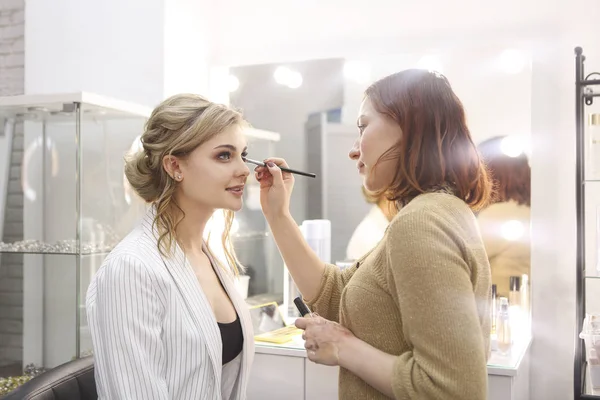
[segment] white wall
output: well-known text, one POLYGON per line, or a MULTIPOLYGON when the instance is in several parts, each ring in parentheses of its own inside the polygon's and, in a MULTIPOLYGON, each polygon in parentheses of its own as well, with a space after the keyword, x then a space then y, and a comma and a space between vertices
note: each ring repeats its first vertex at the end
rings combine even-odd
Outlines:
POLYGON ((165 4, 164 17, 164 57, 160 60, 164 65, 164 97, 183 92, 207 94, 209 89, 208 84, 210 47, 211 29, 212 23, 205 18, 207 9, 206 0, 164 0, 165 4))
POLYGON ((164 0, 109 0, 98 2, 71 0, 27 0, 26 5, 25 50, 25 94, 87 91, 146 105, 153 106, 163 98, 164 52, 164 0))
MULTIPOLYGON (((348 2, 343 0, 290 2, 282 2, 275 0, 259 0, 252 2, 233 0, 219 1, 218 11, 222 16, 214 40, 213 54, 215 64, 230 65, 271 62, 275 60, 296 60, 360 55, 368 53, 392 53, 418 46, 417 37, 433 37, 438 44, 451 44, 456 37, 469 41, 475 39, 471 34, 497 30, 503 35, 507 36, 525 28, 529 30, 542 26, 554 26, 565 18, 565 3, 559 0, 552 0, 541 3, 512 0, 496 4, 474 0, 464 0, 449 2, 434 0, 415 2, 387 0, 375 0, 367 2, 348 2)), ((573 5, 573 10, 581 9, 573 5)))
POLYGON ((531 53, 523 44, 508 40, 503 43, 499 41, 496 45, 473 43, 465 43, 462 47, 457 44, 453 49, 396 54, 379 55, 357 59, 349 58, 347 64, 350 71, 360 69, 366 73, 362 82, 354 78, 353 72, 348 72, 345 78, 343 119, 346 124, 355 125, 359 107, 364 91, 373 81, 407 68, 426 68, 439 69, 449 80, 454 90, 464 105, 470 130, 475 142, 478 143, 491 137, 502 135, 516 135, 529 138, 531 125, 531 53), (513 62, 503 62, 507 49, 512 56, 513 62))

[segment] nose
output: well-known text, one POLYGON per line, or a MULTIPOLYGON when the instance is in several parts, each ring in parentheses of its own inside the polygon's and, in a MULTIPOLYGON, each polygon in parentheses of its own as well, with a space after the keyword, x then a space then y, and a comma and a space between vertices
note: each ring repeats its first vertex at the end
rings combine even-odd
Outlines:
POLYGON ((237 175, 241 177, 247 178, 249 176, 250 172, 250 170, 247 164, 242 160, 241 161, 238 168, 237 175))
POLYGON ((242 174, 240 174, 244 177, 248 177, 250 173, 250 170, 248 166, 244 163, 242 170, 242 174))
POLYGON ((356 139, 353 145, 353 146, 349 152, 349 158, 352 160, 358 160, 358 159, 360 156, 359 143, 360 145, 360 137, 356 139))

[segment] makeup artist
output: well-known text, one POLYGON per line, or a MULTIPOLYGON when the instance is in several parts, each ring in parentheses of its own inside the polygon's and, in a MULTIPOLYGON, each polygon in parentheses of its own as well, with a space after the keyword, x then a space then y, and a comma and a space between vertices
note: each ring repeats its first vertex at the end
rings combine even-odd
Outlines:
POLYGON ((152 112, 141 138, 143 149, 127 158, 124 174, 132 187, 150 206, 139 225, 111 251, 94 277, 87 291, 86 305, 94 352, 96 385, 99 399, 156 400, 199 399, 244 400, 254 354, 253 329, 250 314, 233 281, 239 267, 232 246, 225 246, 226 261, 219 262, 203 240, 205 226, 215 211, 221 209, 225 212, 226 226, 222 238, 224 244, 229 243, 229 229, 233 220, 233 212, 241 209, 244 184, 250 172, 244 161, 247 143, 243 130, 246 124, 239 112, 192 94, 180 94, 167 99, 152 112))
POLYGON ((267 159, 267 167, 256 167, 255 173, 261 184, 261 204, 282 256, 298 287, 310 308, 321 316, 297 319, 296 325, 303 330, 308 358, 316 363, 340 366, 339 399, 416 399, 477 400, 487 398, 487 365, 490 329, 489 299, 491 287, 490 268, 474 212, 488 203, 491 187, 486 170, 471 139, 462 105, 444 76, 431 71, 411 69, 381 79, 366 90, 358 119, 359 136, 349 154, 364 179, 364 187, 371 192, 382 193, 401 206, 378 245, 349 268, 341 272, 336 266, 323 264, 308 246, 289 212, 289 201, 294 183, 293 176, 279 169, 287 164, 281 159, 267 159))

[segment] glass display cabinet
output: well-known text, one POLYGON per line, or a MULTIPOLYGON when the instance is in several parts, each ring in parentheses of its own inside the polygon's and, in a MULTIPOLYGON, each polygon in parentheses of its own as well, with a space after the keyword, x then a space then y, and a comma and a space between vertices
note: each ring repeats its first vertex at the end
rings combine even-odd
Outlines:
MULTIPOLYGON (((130 188, 123 172, 125 153, 139 150, 139 138, 152 109, 88 93, 0 97, 0 211, 0 277, 0 368, 13 365, 19 368, 32 363, 39 367, 50 368, 91 352, 92 345, 85 314, 85 295, 92 277, 112 248, 129 232, 145 213, 147 206, 130 188)), ((245 196, 245 209, 236 215, 233 237, 241 262, 248 266, 256 287, 250 286, 250 292, 268 292, 270 283, 283 280, 272 275, 284 267, 277 261, 278 251, 269 235, 260 208, 258 183, 251 174, 245 196)), ((258 129, 248 128, 249 157, 260 159, 274 155, 274 145, 279 139, 279 134, 258 129)), ((222 229, 217 218, 213 218, 213 230, 222 229)))
POLYGON ((597 88, 600 84, 600 72, 585 72, 585 58, 582 48, 578 47, 575 49, 576 131, 576 207, 577 229, 576 290, 576 327, 574 367, 574 399, 600 399, 600 326, 598 322, 600 318, 600 227, 600 115, 596 98, 600 96, 597 88))
POLYGON ((135 148, 151 109, 145 107, 87 93, 0 97, 1 138, 4 144, 0 148, 5 154, 0 155, 0 211, 0 271, 3 280, 0 308, 4 310, 0 327, 12 340, 0 346, 0 358, 5 365, 10 361, 50 368, 77 357, 91 348, 85 329, 85 291, 92 276, 110 250, 131 228, 145 210, 143 202, 132 194, 123 176, 123 160, 126 152, 135 148))

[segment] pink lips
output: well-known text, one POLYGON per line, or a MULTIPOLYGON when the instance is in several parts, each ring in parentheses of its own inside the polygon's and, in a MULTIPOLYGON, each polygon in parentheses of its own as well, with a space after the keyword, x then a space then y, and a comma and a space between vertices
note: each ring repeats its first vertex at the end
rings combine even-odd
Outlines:
POLYGON ((364 169, 365 165, 364 163, 360 162, 357 163, 357 168, 360 174, 361 173, 362 173, 364 169))
POLYGON ((239 186, 235 186, 227 188, 226 190, 235 195, 239 197, 240 197, 243 195, 244 185, 237 185, 239 186))

